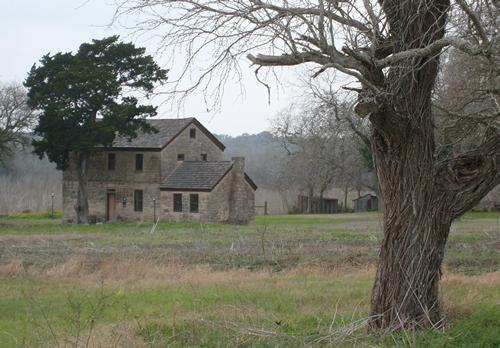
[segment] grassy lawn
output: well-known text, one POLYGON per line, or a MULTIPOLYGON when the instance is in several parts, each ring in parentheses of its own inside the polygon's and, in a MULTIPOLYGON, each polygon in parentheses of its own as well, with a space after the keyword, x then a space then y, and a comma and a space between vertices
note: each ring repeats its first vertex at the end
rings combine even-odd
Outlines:
POLYGON ((500 234, 497 213, 468 213, 454 224, 446 253, 442 291, 448 325, 446 330, 431 330, 418 334, 406 332, 378 337, 366 335, 366 319, 369 310, 370 294, 381 235, 381 217, 377 214, 342 214, 326 216, 259 216, 251 226, 204 225, 188 223, 162 224, 151 234, 151 224, 106 224, 86 226, 63 225, 43 213, 0 218, 0 347, 33 346, 131 346, 162 347, 166 346, 243 347, 359 346, 500 347, 500 234))

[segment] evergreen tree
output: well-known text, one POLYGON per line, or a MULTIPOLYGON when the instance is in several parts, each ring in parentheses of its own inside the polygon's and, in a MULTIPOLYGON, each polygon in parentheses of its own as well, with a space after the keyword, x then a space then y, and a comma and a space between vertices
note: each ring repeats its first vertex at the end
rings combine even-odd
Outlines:
POLYGON ((110 146, 117 134, 132 138, 136 136, 137 131, 151 132, 156 131, 145 122, 145 117, 156 116, 156 107, 141 104, 131 93, 142 92, 149 98, 156 84, 166 80, 167 71, 159 67, 150 55, 145 55, 145 49, 136 47, 131 43, 119 42, 119 36, 112 36, 104 39, 82 44, 76 53, 60 53, 42 56, 39 66, 33 65, 25 82, 28 92, 28 103, 31 108, 40 111, 39 121, 34 131, 38 139, 33 141, 34 151, 40 158, 45 155, 62 170, 68 168, 70 161, 75 161, 78 177, 78 203, 76 207, 78 223, 88 223, 87 176, 88 159, 92 155, 110 146))

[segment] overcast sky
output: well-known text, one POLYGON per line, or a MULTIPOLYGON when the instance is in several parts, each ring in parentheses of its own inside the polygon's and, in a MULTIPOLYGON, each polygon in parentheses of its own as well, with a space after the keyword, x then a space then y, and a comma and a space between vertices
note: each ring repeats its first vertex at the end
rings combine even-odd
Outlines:
MULTIPOLYGON (((119 33, 126 41, 134 40, 138 45, 147 47, 149 53, 153 53, 157 48, 145 39, 135 39, 123 29, 116 27, 109 28, 107 25, 116 9, 105 0, 14 0, 16 1, 0 0, 0 24, 1 46, 0 63, 0 81, 5 82, 15 81, 22 82, 31 66, 47 53, 75 51, 82 42, 87 42, 94 38, 100 38, 119 33)), ((283 79, 286 86, 278 92, 277 88, 272 89, 270 106, 266 89, 255 80, 252 68, 245 60, 242 64, 244 74, 243 85, 245 89, 244 97, 241 93, 239 84, 235 82, 228 85, 221 107, 217 112, 208 111, 201 95, 196 95, 189 98, 182 109, 173 108, 164 104, 160 109, 160 118, 179 117, 196 117, 212 131, 218 134, 238 135, 245 133, 256 133, 269 129, 269 120, 281 109, 297 96, 297 91, 286 83, 292 81, 294 75, 287 72, 283 79)), ((159 64, 166 63, 166 57, 156 57, 159 64)), ((155 105, 161 104, 162 99, 154 99, 155 105)), ((176 79, 170 73, 169 79, 176 79)))

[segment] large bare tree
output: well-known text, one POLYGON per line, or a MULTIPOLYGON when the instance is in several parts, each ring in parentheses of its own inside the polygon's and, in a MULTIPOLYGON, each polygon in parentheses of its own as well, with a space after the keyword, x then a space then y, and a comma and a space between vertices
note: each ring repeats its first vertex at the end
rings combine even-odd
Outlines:
MULTIPOLYGON (((258 68, 292 66, 305 64, 317 67, 314 76, 332 68, 358 81, 354 90, 358 93, 357 114, 370 120, 371 129, 370 140, 374 155, 381 193, 385 202, 384 234, 373 292, 370 325, 371 330, 426 327, 439 325, 442 321, 438 292, 443 256, 452 221, 472 207, 500 182, 500 136, 496 127, 489 130, 487 137, 477 142, 474 149, 439 162, 436 156, 432 96, 443 50, 453 47, 468 55, 483 56, 493 75, 498 77, 499 61, 495 53, 498 37, 498 3, 491 0, 225 0, 122 0, 117 13, 134 15, 139 20, 135 27, 138 31, 151 30, 161 36, 161 46, 184 51, 186 75, 199 63, 203 67, 193 84, 183 89, 176 85, 177 91, 187 93, 198 87, 207 89, 211 82, 225 80, 244 54, 258 68), (448 19, 454 17, 465 18, 461 27, 448 19)), ((490 94, 498 97, 498 89, 491 88, 490 94)))
POLYGON ((25 146, 29 141, 27 136, 31 129, 35 124, 35 115, 27 105, 27 98, 26 91, 22 85, 15 83, 0 85, 0 164, 5 164, 7 159, 12 156, 15 148, 25 146))

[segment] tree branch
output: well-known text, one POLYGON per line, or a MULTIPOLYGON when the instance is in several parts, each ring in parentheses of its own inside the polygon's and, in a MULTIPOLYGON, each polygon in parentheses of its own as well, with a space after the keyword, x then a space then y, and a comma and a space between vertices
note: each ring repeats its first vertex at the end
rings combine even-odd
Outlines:
POLYGON ((435 178, 439 188, 443 189, 450 197, 452 213, 453 217, 458 217, 475 206, 488 192, 500 183, 500 133, 496 133, 485 142, 474 150, 463 154, 455 158, 439 163, 437 167, 435 178))
POLYGON ((394 65, 402 61, 409 59, 434 55, 439 53, 444 47, 452 46, 462 51, 472 55, 479 55, 482 51, 480 48, 472 46, 468 41, 455 37, 446 37, 435 41, 426 47, 410 49, 397 53, 393 54, 385 58, 381 59, 375 61, 375 65, 379 68, 383 68, 394 65))

